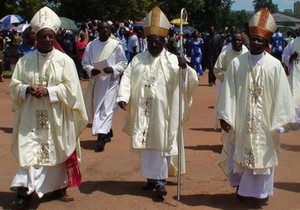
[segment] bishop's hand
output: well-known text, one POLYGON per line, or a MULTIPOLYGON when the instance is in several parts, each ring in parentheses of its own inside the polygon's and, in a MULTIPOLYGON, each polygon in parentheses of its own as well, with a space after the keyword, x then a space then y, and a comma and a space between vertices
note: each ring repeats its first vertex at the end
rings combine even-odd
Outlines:
POLYGON ((91 71, 91 75, 94 76, 95 76, 101 73, 101 71, 97 69, 92 69, 91 71))
POLYGON ((178 56, 177 55, 178 61, 178 66, 183 69, 187 68, 187 64, 185 58, 178 56))
POLYGON ((119 101, 118 104, 120 107, 122 109, 126 111, 127 109, 127 103, 124 101, 119 101))
POLYGON ((220 125, 223 130, 228 133, 231 128, 231 127, 225 120, 221 119, 220 121, 220 125))

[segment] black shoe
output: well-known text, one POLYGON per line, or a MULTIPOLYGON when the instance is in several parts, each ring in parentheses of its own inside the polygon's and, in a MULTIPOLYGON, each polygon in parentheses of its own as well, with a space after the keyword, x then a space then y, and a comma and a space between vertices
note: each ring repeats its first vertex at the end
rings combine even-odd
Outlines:
POLYGON ((111 142, 111 138, 113 137, 113 131, 111 128, 109 132, 106 136, 106 140, 105 138, 106 142, 106 143, 111 142))
POLYGON ((96 146, 95 152, 100 152, 104 151, 104 149, 106 142, 107 134, 98 134, 97 141, 97 148, 96 146))
POLYGON ((236 194, 239 201, 240 201, 249 205, 254 208, 260 208, 265 205, 267 205, 268 199, 270 197, 264 198, 260 198, 248 197, 242 196, 238 194, 236 194))
POLYGON ((155 189, 156 185, 156 184, 152 182, 148 182, 141 188, 144 190, 151 190, 155 189))
POLYGON ((62 188, 64 189, 59 189, 52 192, 51 199, 54 200, 59 200, 65 202, 69 202, 74 201, 74 198, 70 197, 67 196, 67 191, 66 193, 67 188, 62 188))
POLYGON ((167 195, 167 192, 164 186, 159 184, 155 187, 157 197, 161 197, 167 195))
POLYGON ((54 200, 60 199, 61 198, 66 195, 66 188, 62 188, 64 189, 59 189, 52 192, 51 198, 54 200))
POLYGON ((100 152, 104 151, 105 146, 106 145, 98 144, 95 150, 95 152, 100 152))
POLYGON ((31 199, 20 198, 16 198, 18 199, 14 201, 11 204, 11 209, 27 209, 29 208, 31 203, 31 199))
POLYGON ((267 205, 268 199, 269 197, 265 198, 252 198, 250 199, 254 206, 256 206, 260 207, 266 205, 267 205))

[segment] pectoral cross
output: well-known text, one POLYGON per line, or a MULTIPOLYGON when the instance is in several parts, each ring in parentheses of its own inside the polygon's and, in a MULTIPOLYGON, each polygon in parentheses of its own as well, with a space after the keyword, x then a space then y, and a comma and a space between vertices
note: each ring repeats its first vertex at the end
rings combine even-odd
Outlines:
POLYGON ((259 96, 261 95, 262 91, 261 87, 255 83, 253 83, 253 85, 250 89, 250 93, 252 97, 252 101, 251 102, 256 104, 259 96))

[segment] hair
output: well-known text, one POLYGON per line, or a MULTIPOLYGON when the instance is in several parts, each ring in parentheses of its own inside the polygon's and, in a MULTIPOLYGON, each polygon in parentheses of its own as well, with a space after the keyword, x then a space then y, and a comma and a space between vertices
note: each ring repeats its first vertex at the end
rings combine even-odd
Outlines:
POLYGON ((23 39, 27 37, 28 35, 28 31, 32 30, 34 28, 32 26, 28 26, 22 33, 22 37, 23 39))
POLYGON ((237 34, 242 34, 242 31, 238 29, 236 29, 231 32, 231 36, 233 36, 237 34))

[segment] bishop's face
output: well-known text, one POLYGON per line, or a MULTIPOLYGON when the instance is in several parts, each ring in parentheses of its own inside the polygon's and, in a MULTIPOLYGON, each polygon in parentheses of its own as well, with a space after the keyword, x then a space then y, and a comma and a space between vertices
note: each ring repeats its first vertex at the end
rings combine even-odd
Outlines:
POLYGON ((55 35, 56 35, 54 31, 50 29, 46 28, 44 28, 37 32, 36 36, 37 46, 38 51, 43 53, 47 53, 51 51, 52 51, 55 39, 55 35))
POLYGON ((261 54, 265 49, 267 45, 267 40, 259 36, 251 36, 250 39, 250 50, 251 54, 261 54))
POLYGON ((164 39, 163 37, 156 35, 151 35, 147 36, 147 38, 148 50, 151 55, 155 57, 160 54, 160 53, 163 49, 165 40, 164 39))

